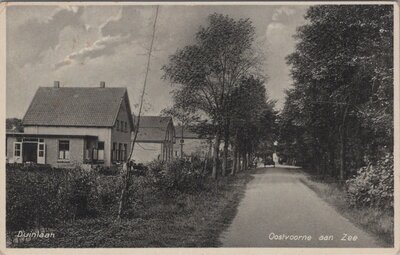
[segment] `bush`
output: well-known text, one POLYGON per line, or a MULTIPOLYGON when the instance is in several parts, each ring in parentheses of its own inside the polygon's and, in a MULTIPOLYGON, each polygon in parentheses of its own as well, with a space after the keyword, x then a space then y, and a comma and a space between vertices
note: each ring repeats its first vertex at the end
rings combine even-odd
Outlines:
POLYGON ((53 226, 57 222, 69 220, 81 217, 89 217, 96 216, 101 202, 97 189, 95 174, 91 171, 84 171, 80 169, 64 169, 52 168, 48 166, 27 166, 11 164, 6 166, 6 202, 6 218, 7 231, 13 231, 53 226))
POLYGON ((96 181, 97 185, 97 193, 100 200, 99 203, 98 209, 104 213, 108 215, 113 215, 117 212, 118 204, 118 200, 120 196, 123 185, 123 178, 120 176, 103 176, 99 175, 96 181))
POLYGON ((393 209, 394 185, 394 181, 393 154, 380 160, 374 165, 371 164, 358 170, 357 174, 346 182, 347 188, 348 199, 351 205, 357 207, 378 207, 383 210, 388 209, 392 211, 393 209))
POLYGON ((120 174, 121 167, 119 166, 113 166, 109 167, 101 166, 97 166, 95 169, 95 171, 102 175, 109 176, 115 176, 120 174))
POLYGON ((149 166, 151 176, 155 187, 162 190, 167 191, 193 192, 201 190, 204 188, 204 181, 207 175, 206 170, 204 163, 198 160, 191 162, 179 159, 177 159, 172 161, 165 163, 158 161, 152 162, 149 166))

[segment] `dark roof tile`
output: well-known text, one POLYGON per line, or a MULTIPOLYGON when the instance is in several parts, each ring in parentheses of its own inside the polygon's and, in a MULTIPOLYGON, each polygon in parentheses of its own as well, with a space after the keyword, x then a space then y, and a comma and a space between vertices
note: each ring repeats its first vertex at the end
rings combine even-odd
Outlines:
POLYGON ((126 88, 106 88, 84 87, 52 88, 54 87, 40 87, 37 91, 23 119, 23 125, 28 126, 36 125, 39 126, 79 126, 102 127, 112 127, 117 116, 121 103, 127 92, 126 88))

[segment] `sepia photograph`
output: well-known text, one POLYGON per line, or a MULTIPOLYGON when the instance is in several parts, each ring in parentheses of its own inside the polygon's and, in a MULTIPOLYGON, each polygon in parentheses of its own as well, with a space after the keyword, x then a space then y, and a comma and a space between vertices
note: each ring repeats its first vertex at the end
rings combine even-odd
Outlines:
MULTIPOLYGON (((395 245, 395 191, 398 121, 398 7, 396 2, 335 3, 323 2, 273 2, 267 3, 215 2, 111 3, 70 2, 66 3, 10 3, 3 5, 5 45, 4 88, 5 93, 4 130, 4 242, 7 252, 32 248, 383 248, 394 251, 395 245)), ((300 249, 291 249, 293 254, 300 253, 300 249)))

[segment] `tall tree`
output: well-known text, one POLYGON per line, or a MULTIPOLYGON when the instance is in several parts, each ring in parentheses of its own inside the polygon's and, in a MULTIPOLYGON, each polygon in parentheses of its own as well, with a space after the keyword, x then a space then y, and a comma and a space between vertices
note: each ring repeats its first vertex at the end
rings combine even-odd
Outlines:
POLYGON ((255 30, 249 19, 241 19, 237 20, 233 19, 228 16, 214 13, 208 17, 208 27, 201 27, 195 36, 195 43, 178 50, 169 59, 169 63, 163 67, 165 74, 164 78, 170 80, 176 88, 173 92, 174 101, 176 106, 184 109, 189 108, 194 109, 199 113, 209 118, 214 127, 214 135, 215 137, 212 176, 217 179, 217 168, 219 160, 220 139, 224 139, 224 167, 223 172, 226 172, 226 161, 229 142, 229 127, 230 119, 228 106, 229 99, 233 88, 236 87, 242 76, 246 75, 255 70, 260 60, 252 46, 255 34, 255 30))
POLYGON ((274 109, 275 102, 268 99, 265 86, 265 81, 254 76, 248 76, 241 79, 239 86, 234 89, 232 94, 231 117, 231 128, 233 132, 232 137, 234 152, 233 168, 231 173, 234 174, 237 170, 237 163, 239 155, 240 154, 247 165, 250 154, 255 155, 258 149, 265 150, 268 144, 272 144, 273 140, 276 115, 276 111, 274 109), (264 146, 259 145, 264 144, 264 146))
POLYGON ((294 53, 288 56, 288 62, 292 67, 292 74, 294 81, 294 87, 288 93, 287 101, 281 116, 283 126, 294 128, 302 134, 301 140, 297 137, 289 141, 287 132, 281 137, 291 144, 296 139, 301 141, 302 146, 306 146, 308 151, 315 151, 310 155, 317 155, 313 161, 315 167, 323 168, 328 164, 332 168, 340 170, 335 175, 344 180, 349 173, 349 169, 360 165, 364 156, 372 157, 379 154, 384 146, 392 147, 393 133, 393 93, 393 5, 327 5, 310 7, 305 17, 308 21, 306 25, 299 27, 296 37, 298 42, 294 53), (384 132, 382 127, 387 128, 388 132, 384 132))
MULTIPOLYGON (((200 120, 200 116, 196 115, 194 111, 189 108, 183 109, 177 106, 173 106, 175 107, 167 108, 163 109, 161 113, 162 116, 172 116, 176 124, 176 121, 181 128, 181 134, 176 134, 181 136, 182 140, 184 136, 184 132, 190 125, 194 125, 197 124, 200 120)), ((180 152, 180 156, 182 159, 183 155, 183 141, 180 141, 181 145, 180 152)))

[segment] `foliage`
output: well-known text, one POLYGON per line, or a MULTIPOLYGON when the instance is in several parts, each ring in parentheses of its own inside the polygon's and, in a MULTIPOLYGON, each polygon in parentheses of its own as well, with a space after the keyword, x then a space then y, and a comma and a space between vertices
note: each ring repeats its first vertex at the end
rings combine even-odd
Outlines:
MULTIPOLYGON (((79 169, 60 169, 47 166, 32 165, 28 166, 17 164, 9 164, 6 168, 6 178, 7 182, 6 186, 7 200, 6 210, 7 218, 7 231, 15 231, 23 229, 31 229, 37 227, 48 227, 60 222, 86 217, 95 217, 103 208, 102 201, 104 192, 100 194, 97 175, 94 171, 87 171, 79 169)), ((112 193, 115 194, 115 188, 112 193)))
POLYGON ((347 191, 349 200, 352 205, 358 207, 372 207, 379 208, 382 210, 387 210, 393 212, 394 194, 394 184, 393 161, 393 155, 392 155, 378 161, 376 165, 370 163, 368 166, 360 168, 355 176, 348 180, 347 181, 347 191))
POLYGON ((236 20, 226 15, 214 13, 208 17, 208 26, 200 28, 195 37, 195 43, 178 50, 169 59, 169 63, 163 67, 165 73, 164 78, 172 82, 175 88, 172 93, 174 101, 173 109, 183 110, 184 115, 198 116, 197 125, 204 135, 215 137, 213 168, 212 176, 216 179, 218 162, 220 139, 224 140, 224 171, 226 170, 227 152, 230 141, 230 129, 232 98, 233 90, 238 87, 243 78, 253 74, 258 74, 258 68, 262 60, 261 54, 257 54, 253 45, 256 30, 249 19, 240 19, 236 20))
POLYGON ((271 151, 271 147, 275 139, 274 135, 275 131, 275 121, 277 112, 274 109, 275 101, 269 100, 267 96, 264 80, 252 76, 243 77, 239 84, 232 93, 231 106, 231 128, 233 132, 232 138, 237 150, 241 153, 256 153, 262 157, 266 157, 266 152, 271 151))
POLYGON ((120 174, 120 168, 122 167, 116 166, 107 167, 99 165, 94 168, 95 171, 102 175, 109 176, 115 176, 120 174))
POLYGON ((6 121, 6 130, 9 131, 13 131, 22 132, 24 131, 22 123, 22 120, 17 118, 7 118, 6 121))
POLYGON ((183 192, 193 192, 202 190, 204 188, 203 184, 207 176, 206 173, 206 167, 204 163, 199 160, 195 160, 192 162, 180 159, 176 159, 170 162, 153 161, 149 166, 151 176, 153 179, 154 186, 158 189, 163 191, 170 192, 178 191, 183 192))
POLYGON ((393 153, 393 7, 389 5, 320 5, 310 7, 305 16, 308 22, 297 30, 297 43, 295 52, 287 57, 288 64, 292 66, 291 72, 294 82, 293 87, 288 90, 285 105, 279 117, 279 153, 288 158, 294 158, 304 166, 319 169, 322 175, 330 175, 340 178, 345 178, 352 175, 354 171, 365 164, 365 158, 373 162, 388 153, 393 153))

